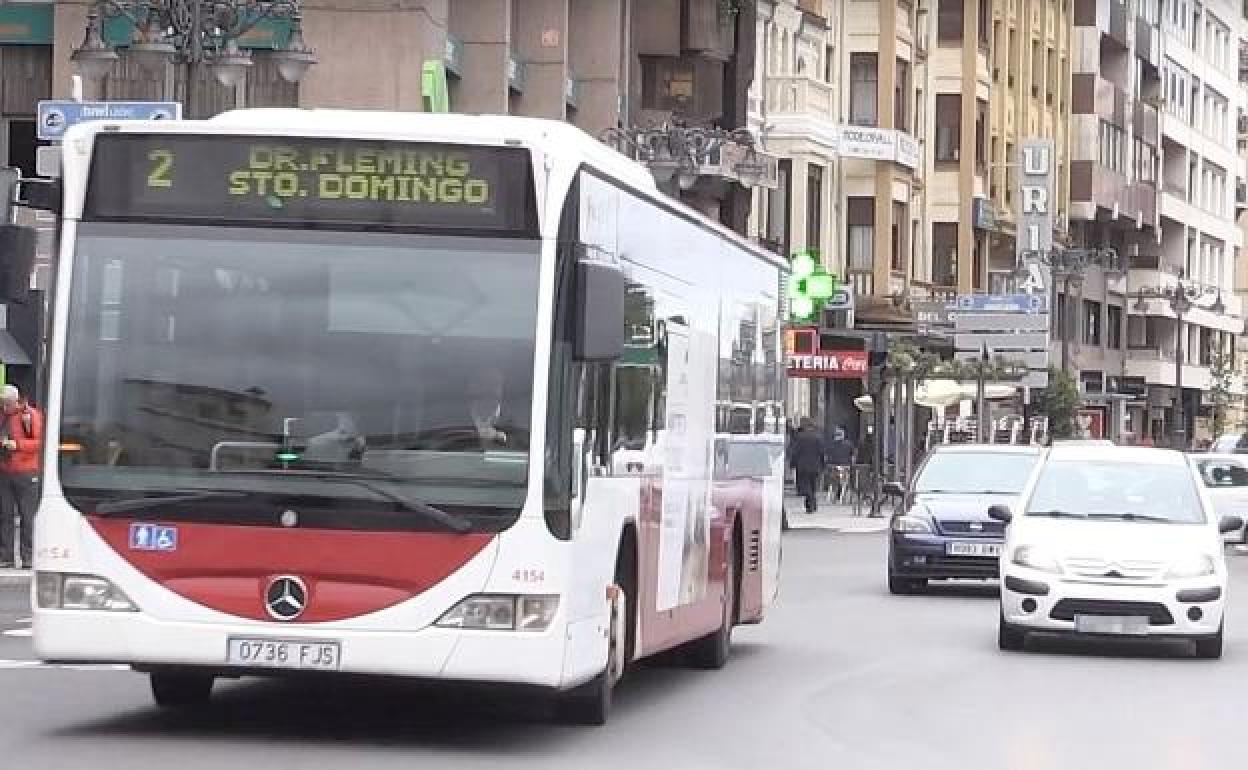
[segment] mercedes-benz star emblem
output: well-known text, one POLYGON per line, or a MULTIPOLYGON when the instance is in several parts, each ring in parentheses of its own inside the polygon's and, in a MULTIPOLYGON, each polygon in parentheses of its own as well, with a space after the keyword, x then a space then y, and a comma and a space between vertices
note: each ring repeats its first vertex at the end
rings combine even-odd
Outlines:
POLYGON ((308 593, 306 586, 302 580, 293 576, 279 576, 270 582, 265 595, 265 606, 270 616, 277 620, 284 621, 292 621, 299 617, 306 608, 308 593))

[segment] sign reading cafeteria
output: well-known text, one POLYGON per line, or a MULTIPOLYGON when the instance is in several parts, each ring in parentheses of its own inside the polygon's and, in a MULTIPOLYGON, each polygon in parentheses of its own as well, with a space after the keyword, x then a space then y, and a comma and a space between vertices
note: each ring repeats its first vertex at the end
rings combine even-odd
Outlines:
POLYGON ((820 350, 818 328, 796 328, 786 331, 786 369, 789 377, 806 378, 857 379, 866 377, 868 370, 868 358, 865 350, 820 350))

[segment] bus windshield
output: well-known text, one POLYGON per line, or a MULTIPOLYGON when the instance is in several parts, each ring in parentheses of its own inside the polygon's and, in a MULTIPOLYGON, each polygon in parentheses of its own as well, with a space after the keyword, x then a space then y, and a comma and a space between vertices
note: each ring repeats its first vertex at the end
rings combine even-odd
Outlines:
MULTIPOLYGON (((244 492, 203 504, 226 522, 255 510, 259 499, 332 511, 326 525, 358 528, 361 520, 418 529, 432 525, 422 517, 377 517, 401 498, 452 510, 485 526, 518 515, 527 484, 540 244, 528 239, 199 226, 85 223, 79 226, 72 280, 61 426, 61 482, 68 498, 82 511, 131 498, 208 491, 244 492)), ((177 516, 177 506, 158 515, 177 516)))

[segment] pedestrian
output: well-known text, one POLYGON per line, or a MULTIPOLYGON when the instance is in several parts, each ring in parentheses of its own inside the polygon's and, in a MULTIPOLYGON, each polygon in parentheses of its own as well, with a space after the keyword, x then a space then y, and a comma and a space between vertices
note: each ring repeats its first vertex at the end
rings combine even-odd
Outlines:
POLYGON ((805 500, 806 513, 813 513, 817 512, 817 498, 820 476, 826 464, 827 454, 824 440, 816 429, 814 421, 805 417, 801 423, 801 427, 794 439, 791 463, 795 472, 797 491, 805 500))
POLYGON ((0 407, 3 413, 0 419, 0 567, 15 567, 20 553, 22 567, 31 568, 33 560, 33 527, 44 430, 43 416, 38 409, 23 398, 18 388, 12 385, 4 385, 0 390, 0 407), (20 528, 20 536, 15 543, 15 527, 20 528))
POLYGON ((833 471, 832 483, 837 487, 833 498, 838 501, 842 500, 845 489, 849 482, 855 457, 855 445, 847 439, 845 429, 838 427, 834 432, 832 440, 827 449, 827 460, 833 471))

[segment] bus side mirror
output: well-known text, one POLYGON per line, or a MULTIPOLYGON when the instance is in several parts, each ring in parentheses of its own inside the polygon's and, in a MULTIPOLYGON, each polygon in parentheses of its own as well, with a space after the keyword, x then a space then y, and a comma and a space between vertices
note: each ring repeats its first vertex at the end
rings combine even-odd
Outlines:
POLYGON ((0 299, 16 302, 24 302, 27 298, 35 259, 36 243, 36 232, 33 227, 11 224, 2 224, 0 228, 0 299))
POLYGON ((577 317, 574 352, 576 360, 590 362, 606 362, 618 360, 623 353, 625 314, 624 301, 626 282, 623 270, 615 264, 590 258, 577 261, 577 317))

